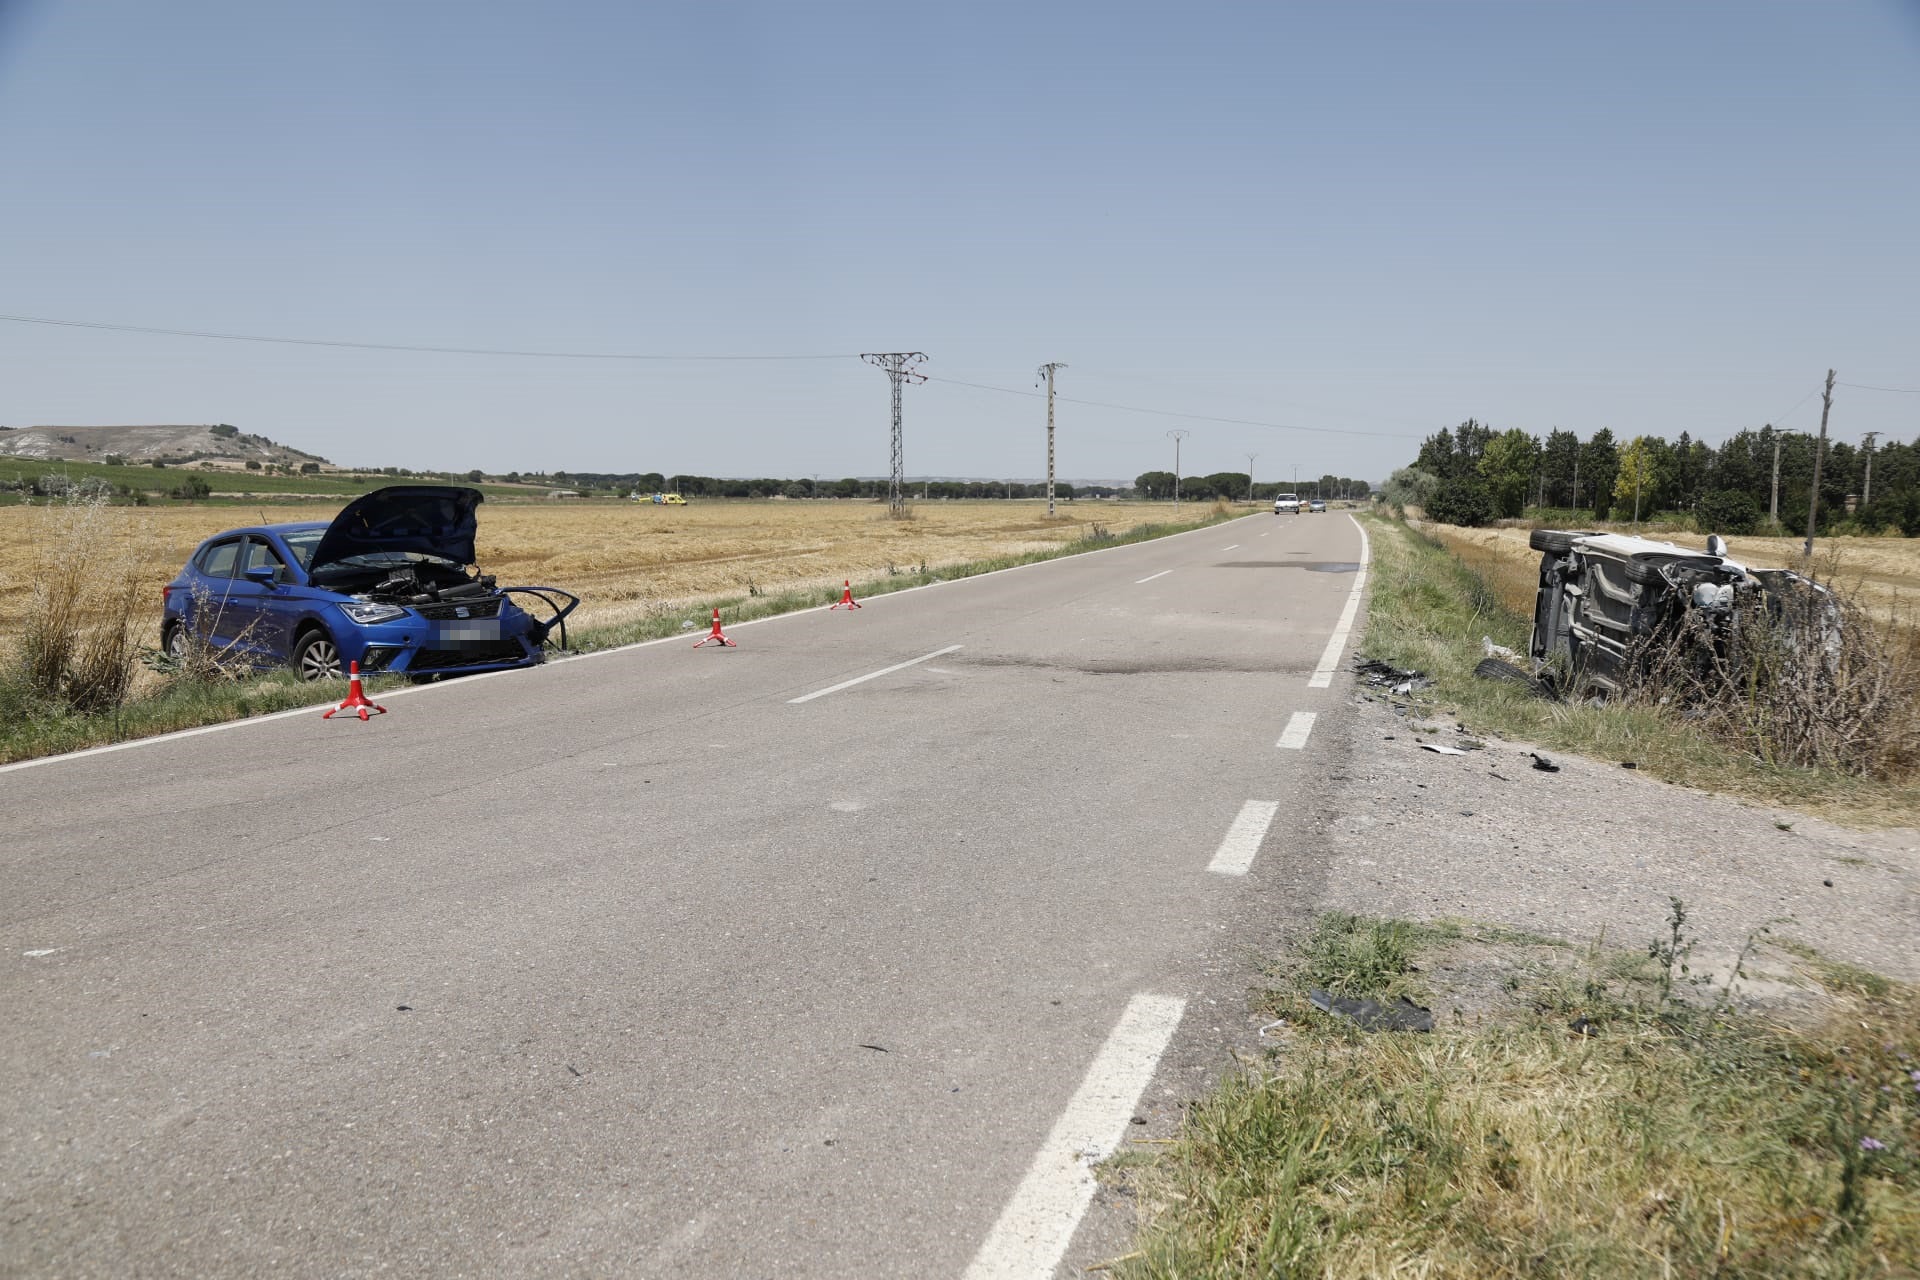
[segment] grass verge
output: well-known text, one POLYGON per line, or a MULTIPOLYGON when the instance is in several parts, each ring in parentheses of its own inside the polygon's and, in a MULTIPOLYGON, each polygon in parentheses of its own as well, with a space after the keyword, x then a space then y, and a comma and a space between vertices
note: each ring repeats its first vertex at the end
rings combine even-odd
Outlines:
MULTIPOLYGON (((154 695, 132 700, 112 711, 88 715, 76 714, 27 695, 19 681, 0 679, 0 764, 301 707, 321 707, 344 697, 344 685, 315 686, 301 682, 289 672, 273 672, 234 682, 196 683, 175 679, 154 695)), ((830 604, 840 599, 840 588, 728 596, 664 606, 644 617, 613 626, 576 630, 568 637, 573 651, 584 652, 704 630, 716 606, 726 623, 737 623, 830 604)), ((854 586, 855 598, 869 598, 905 589, 1162 537, 1209 526, 1245 513, 1217 509, 1195 521, 1144 525, 1113 535, 1098 527, 1078 541, 1024 553, 949 564, 903 568, 854 586)), ((366 682, 370 696, 403 683, 395 677, 372 677, 366 682)))
POLYGON ((1883 980, 1825 987, 1826 1016, 1801 1029, 1746 1011, 1711 991, 1674 995, 1685 939, 1678 922, 1645 953, 1550 948, 1507 933, 1328 917, 1263 999, 1269 1016, 1287 1018, 1280 1045, 1189 1109, 1180 1138, 1149 1156, 1137 1148, 1102 1170, 1134 1191, 1144 1220, 1134 1251, 1105 1269, 1128 1280, 1210 1277, 1834 1277, 1911 1275, 1920 1250, 1920 1006, 1914 990, 1883 980), (1448 954, 1465 946, 1484 958, 1485 1008, 1422 1033, 1364 1033, 1306 1000, 1314 985, 1357 997, 1425 996, 1426 973, 1446 971, 1448 954))
POLYGON ((1858 778, 1837 770, 1775 766, 1703 737, 1674 714, 1656 707, 1567 705, 1537 699, 1516 686, 1475 678, 1472 670, 1484 655, 1483 637, 1524 653, 1532 622, 1506 603, 1516 597, 1511 583, 1500 583, 1403 523, 1368 517, 1373 554, 1367 632, 1360 651, 1367 656, 1429 673, 1436 684, 1416 696, 1420 711, 1449 710, 1476 730, 1606 760, 1634 762, 1640 770, 1665 780, 1806 812, 1856 827, 1920 825, 1920 788, 1858 778))

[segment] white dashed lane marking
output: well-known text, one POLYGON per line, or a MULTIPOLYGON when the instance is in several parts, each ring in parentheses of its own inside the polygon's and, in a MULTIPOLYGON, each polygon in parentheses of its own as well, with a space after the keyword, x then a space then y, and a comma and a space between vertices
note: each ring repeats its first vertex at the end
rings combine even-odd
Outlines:
POLYGON ((1136 580, 1136 585, 1146 583, 1171 573, 1172 569, 1166 569, 1142 579, 1136 580))
POLYGON ((1217 850, 1207 869, 1212 873, 1226 875, 1243 875, 1247 873, 1277 812, 1277 801, 1248 800, 1243 806, 1217 850))
POLYGON ((1304 748, 1317 717, 1317 713, 1309 712, 1294 712, 1276 743, 1276 748, 1297 750, 1304 748))
POLYGON ((883 668, 789 700, 790 704, 804 703, 904 669, 961 649, 963 645, 955 644, 915 658, 883 668))

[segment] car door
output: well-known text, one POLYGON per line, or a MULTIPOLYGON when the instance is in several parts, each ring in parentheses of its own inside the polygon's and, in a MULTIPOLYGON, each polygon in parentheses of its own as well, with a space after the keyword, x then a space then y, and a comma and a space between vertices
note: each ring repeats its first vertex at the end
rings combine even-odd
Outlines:
POLYGON ((292 628, 298 605, 289 589, 293 579, 284 558, 264 535, 249 535, 229 597, 227 608, 237 649, 261 664, 285 661, 289 658, 292 628), (263 566, 275 571, 272 585, 263 584, 246 576, 251 569, 263 566))
POLYGON ((197 577, 192 589, 190 624, 195 634, 212 649, 216 657, 225 654, 231 647, 232 636, 236 628, 227 608, 245 539, 231 536, 208 544, 195 558, 197 577))

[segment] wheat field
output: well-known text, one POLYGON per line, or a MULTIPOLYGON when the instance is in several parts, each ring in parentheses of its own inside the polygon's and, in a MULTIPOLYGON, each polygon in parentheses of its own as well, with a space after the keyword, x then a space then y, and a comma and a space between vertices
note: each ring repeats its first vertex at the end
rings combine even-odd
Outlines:
MULTIPOLYGON (((1083 538, 1097 523, 1113 533, 1174 518, 1172 503, 1064 501, 1051 521, 1040 501, 941 501, 916 503, 910 520, 889 519, 885 506, 868 501, 766 501, 700 501, 681 508, 631 503, 487 503, 478 510, 479 565, 505 585, 554 585, 584 597, 575 626, 615 625, 660 608, 716 596, 832 585, 885 575, 891 566, 903 572, 1038 550, 1083 538)), ((223 530, 248 524, 331 519, 338 504, 277 504, 262 510, 230 505, 111 509, 104 523, 108 537, 133 540, 152 605, 143 643, 156 643, 163 585, 171 579, 200 540, 223 530)), ((33 602, 33 584, 45 549, 57 539, 58 508, 0 507, 0 638, 16 635, 33 602)), ((1189 520, 1205 513, 1206 507, 1186 502, 1180 513, 1189 520)))

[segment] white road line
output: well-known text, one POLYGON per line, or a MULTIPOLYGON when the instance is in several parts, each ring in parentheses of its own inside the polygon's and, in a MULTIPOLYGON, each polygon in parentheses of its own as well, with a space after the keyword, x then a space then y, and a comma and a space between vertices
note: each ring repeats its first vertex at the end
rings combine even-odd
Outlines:
POLYGON ((1167 569, 1151 575, 1145 578, 1136 581, 1135 585, 1146 583, 1171 573, 1172 569, 1167 569))
POLYGON ((1317 713, 1309 712, 1295 712, 1291 716, 1280 737, 1276 743, 1276 747, 1282 749, 1304 749, 1310 733, 1317 718, 1317 713))
POLYGON ((1350 513, 1349 517, 1362 537, 1361 561, 1350 594, 1335 630, 1320 661, 1308 683, 1309 688, 1328 688, 1352 628, 1364 591, 1370 559, 1370 541, 1364 528, 1350 513))
POLYGON ((1245 875, 1250 867, 1279 806, 1275 801, 1248 800, 1243 806, 1217 850, 1208 867, 1208 872, 1225 875, 1245 875))
POLYGON ((1238 549, 1241 544, 1233 544, 1222 549, 1223 552, 1238 549))
POLYGON ((930 660, 961 649, 963 645, 955 644, 912 659, 788 700, 790 704, 803 703, 930 660))
POLYGON ((1091 1166, 1120 1146, 1134 1110, 1183 1014, 1184 999, 1142 993, 1133 997, 965 1274, 965 1280, 1050 1280, 1097 1188, 1091 1166))

